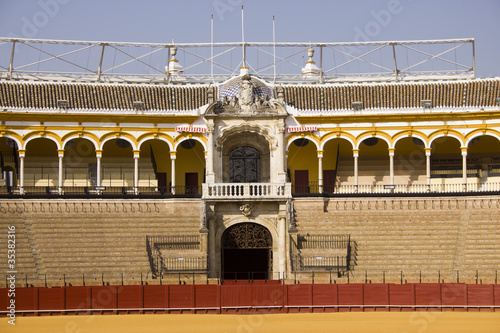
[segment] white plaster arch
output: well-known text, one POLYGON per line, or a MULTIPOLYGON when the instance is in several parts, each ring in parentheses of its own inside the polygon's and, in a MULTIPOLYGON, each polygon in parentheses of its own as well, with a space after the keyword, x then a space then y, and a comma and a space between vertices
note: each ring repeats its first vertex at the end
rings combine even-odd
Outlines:
POLYGON ((320 146, 319 146, 318 142, 317 142, 311 138, 307 136, 302 137, 300 136, 294 138, 287 143, 286 150, 289 150, 290 145, 296 140, 299 139, 306 139, 312 142, 313 142, 316 147, 317 150, 320 150, 320 146))
POLYGON ((207 148, 204 142, 198 137, 192 136, 194 137, 189 138, 189 137, 184 138, 175 143, 173 151, 177 151, 178 146, 184 141, 191 139, 192 139, 199 142, 202 146, 205 152, 207 149, 207 148))
POLYGON ((390 139, 385 138, 384 136, 380 136, 371 134, 367 134, 366 136, 360 137, 357 143, 355 148, 353 149, 360 149, 359 147, 362 142, 366 139, 371 138, 375 138, 384 140, 387 144, 388 148, 391 148, 391 144, 389 140, 390 139))
POLYGON ((94 149, 97 150, 99 146, 97 142, 93 139, 89 137, 83 136, 80 137, 80 136, 76 134, 74 135, 69 137, 62 143, 62 147, 65 147, 67 143, 68 142, 73 139, 82 139, 90 141, 94 146, 94 149))
POLYGON ((493 133, 487 133, 485 134, 481 133, 477 133, 468 138, 465 144, 465 146, 469 147, 469 143, 475 138, 482 136, 490 136, 495 138, 499 140, 500 142, 500 136, 497 135, 493 133))
POLYGON ((48 139, 54 142, 56 145, 57 150, 60 150, 61 148, 60 144, 57 139, 52 137, 52 136, 45 135, 43 136, 32 136, 25 141, 22 149, 26 150, 27 144, 31 141, 37 139, 48 139))
POLYGON ((22 148, 19 147, 22 147, 21 141, 20 141, 15 137, 8 134, 6 134, 0 137, 1 139, 1 137, 5 138, 8 138, 12 140, 16 143, 17 147, 18 150, 22 148))
POLYGON ((461 146, 462 147, 464 147, 464 144, 461 138, 453 134, 449 134, 447 135, 444 133, 443 133, 436 135, 436 136, 429 140, 429 147, 432 147, 432 143, 437 139, 443 137, 451 137, 457 139, 461 146))
POLYGON ((110 136, 102 141, 101 144, 100 149, 102 150, 106 142, 117 139, 122 139, 129 142, 130 143, 133 150, 136 150, 136 146, 134 142, 129 138, 125 136, 115 137, 117 136, 110 136))
POLYGON ((320 145, 320 150, 324 150, 325 145, 329 142, 336 139, 343 139, 351 143, 352 148, 354 149, 355 146, 354 141, 351 140, 351 138, 344 136, 340 135, 337 137, 331 137, 322 142, 321 147, 320 145))
POLYGON ((142 140, 138 143, 138 148, 136 149, 140 150, 142 145, 143 144, 148 141, 153 140, 159 140, 164 142, 167 143, 168 146, 170 151, 173 151, 173 147, 171 142, 168 140, 160 136, 159 136, 155 138, 151 137, 147 137, 142 140))
POLYGON ((430 148, 430 145, 429 147, 427 146, 427 142, 425 138, 419 135, 411 134, 411 135, 409 134, 405 136, 401 136, 395 139, 393 143, 393 146, 388 148, 393 148, 395 149, 397 142, 401 140, 409 137, 413 138, 417 138, 421 140, 424 144, 424 146, 425 148, 430 148))

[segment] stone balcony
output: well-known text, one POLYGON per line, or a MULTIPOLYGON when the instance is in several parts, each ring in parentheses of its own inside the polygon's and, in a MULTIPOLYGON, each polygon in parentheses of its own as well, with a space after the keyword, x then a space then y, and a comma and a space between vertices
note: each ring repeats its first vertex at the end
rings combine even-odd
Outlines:
POLYGON ((284 200, 292 198, 292 188, 291 183, 214 183, 212 184, 204 183, 202 189, 202 199, 209 200, 263 200, 261 199, 270 200, 284 200))

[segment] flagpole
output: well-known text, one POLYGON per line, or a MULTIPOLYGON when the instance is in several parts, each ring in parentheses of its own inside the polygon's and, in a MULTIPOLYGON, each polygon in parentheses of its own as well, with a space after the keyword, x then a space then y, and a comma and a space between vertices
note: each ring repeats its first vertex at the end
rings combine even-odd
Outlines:
POLYGON ((211 68, 211 74, 212 82, 215 83, 213 73, 213 55, 214 37, 214 28, 213 30, 214 25, 213 18, 213 13, 211 16, 211 56, 210 60, 211 68))
POLYGON ((276 80, 276 41, 275 24, 275 17, 273 14, 273 59, 274 67, 273 84, 274 84, 276 80))
POLYGON ((243 54, 242 65, 243 68, 246 68, 246 51, 244 35, 244 10, 243 4, 241 8, 243 10, 241 11, 242 19, 241 17, 242 23, 242 45, 243 49, 242 50, 243 54))

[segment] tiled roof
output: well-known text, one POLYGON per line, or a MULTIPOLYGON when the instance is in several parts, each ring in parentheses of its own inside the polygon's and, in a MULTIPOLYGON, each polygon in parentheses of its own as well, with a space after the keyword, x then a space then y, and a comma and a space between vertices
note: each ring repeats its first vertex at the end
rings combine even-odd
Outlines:
POLYGON ((5 107, 28 108, 57 108, 57 100, 68 100, 68 109, 134 109, 133 101, 144 101, 144 109, 157 110, 191 110, 196 109, 203 105, 207 104, 207 86, 178 86, 144 85, 108 84, 87 84, 18 82, 0 81, 0 106, 5 107))
POLYGON ((345 84, 327 85, 305 85, 283 86, 285 102, 300 110, 325 110, 352 109, 352 102, 362 102, 363 109, 380 108, 416 108, 421 107, 421 100, 431 100, 432 107, 469 107, 496 106, 496 100, 500 95, 500 79, 479 79, 481 80, 451 82, 421 83, 356 84, 350 85, 345 84))

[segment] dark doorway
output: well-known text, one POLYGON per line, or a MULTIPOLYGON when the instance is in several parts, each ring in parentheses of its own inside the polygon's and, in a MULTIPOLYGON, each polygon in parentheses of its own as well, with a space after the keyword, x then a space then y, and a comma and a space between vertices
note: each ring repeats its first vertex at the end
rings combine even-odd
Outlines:
POLYGON ((260 182, 260 155, 258 150, 252 147, 244 146, 242 147, 238 147, 234 149, 230 152, 229 169, 230 167, 230 183, 245 183, 260 182))
POLYGON ((198 194, 198 173, 185 173, 185 182, 186 188, 185 193, 188 194, 198 194))
POLYGON ((309 185, 308 170, 295 170, 295 193, 308 193, 310 192, 309 185))
POLYGON ((241 223, 228 228, 224 233, 222 237, 222 264, 223 278, 233 280, 240 279, 244 280, 267 279, 271 278, 270 273, 272 265, 272 237, 269 231, 264 227, 255 223, 241 223))
POLYGON ((158 183, 158 187, 161 193, 163 193, 167 192, 167 174, 164 172, 158 172, 157 171, 156 176, 158 183))
POLYGON ((323 170, 323 193, 332 193, 334 192, 335 180, 335 170, 323 170))
POLYGON ((270 249, 224 249, 223 257, 224 259, 224 279, 229 279, 234 280, 238 279, 251 280, 257 279, 261 280, 268 279, 270 249))

